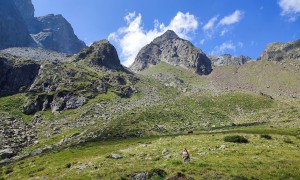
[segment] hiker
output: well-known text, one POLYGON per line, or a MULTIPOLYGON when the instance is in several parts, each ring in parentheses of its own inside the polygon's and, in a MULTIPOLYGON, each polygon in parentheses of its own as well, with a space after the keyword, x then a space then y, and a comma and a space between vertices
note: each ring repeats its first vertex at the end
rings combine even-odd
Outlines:
POLYGON ((190 156, 186 148, 183 149, 185 150, 183 150, 181 155, 182 155, 183 162, 188 163, 190 160, 190 156))

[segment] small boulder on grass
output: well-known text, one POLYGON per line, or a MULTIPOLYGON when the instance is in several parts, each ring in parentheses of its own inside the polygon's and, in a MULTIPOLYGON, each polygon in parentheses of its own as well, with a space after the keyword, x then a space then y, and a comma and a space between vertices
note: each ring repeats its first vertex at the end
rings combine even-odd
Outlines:
POLYGON ((230 136, 225 136, 224 139, 225 142, 242 143, 248 143, 249 142, 245 137, 238 135, 232 135, 230 136))
POLYGON ((119 159, 123 158, 123 156, 119 154, 111 154, 107 156, 107 158, 114 159, 119 159))

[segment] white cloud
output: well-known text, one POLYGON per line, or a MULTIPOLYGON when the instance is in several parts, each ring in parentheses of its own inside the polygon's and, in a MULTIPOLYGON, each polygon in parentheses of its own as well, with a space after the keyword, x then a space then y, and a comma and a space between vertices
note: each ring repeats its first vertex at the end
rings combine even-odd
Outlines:
POLYGON ((210 54, 213 55, 221 55, 225 53, 225 52, 229 50, 234 51, 236 50, 236 46, 231 42, 233 41, 229 41, 225 42, 220 45, 215 47, 213 51, 212 50, 210 54))
POLYGON ((203 30, 206 31, 211 29, 215 27, 214 26, 217 20, 218 20, 218 16, 216 16, 212 18, 203 26, 203 30))
POLYGON ((200 45, 203 45, 204 44, 206 40, 205 39, 201 39, 203 40, 200 40, 200 45))
POLYGON ((278 3, 282 10, 281 15, 284 16, 290 17, 289 18, 290 21, 295 21, 300 14, 300 0, 279 0, 279 2, 278 3))
POLYGON ((121 50, 120 56, 122 64, 128 67, 133 63, 136 56, 142 47, 151 42, 153 39, 162 34, 169 29, 174 31, 182 38, 187 39, 191 39, 191 33, 195 31, 198 27, 198 22, 197 18, 193 15, 189 13, 185 13, 179 12, 176 15, 171 21, 167 27, 162 23, 157 20, 154 21, 154 28, 150 30, 144 30, 142 23, 142 15, 140 14, 137 15, 134 11, 123 18, 127 22, 127 26, 119 28, 117 32, 114 32, 109 35, 108 39, 116 43, 118 48, 121 50))
POLYGON ((243 15, 243 12, 239 10, 237 10, 230 15, 226 16, 220 20, 219 25, 230 25, 238 22, 242 19, 243 15))
POLYGON ((245 45, 241 42, 238 42, 238 46, 241 48, 245 47, 243 46, 245 45))
POLYGON ((228 32, 230 31, 226 28, 225 28, 221 31, 220 36, 223 36, 228 32))

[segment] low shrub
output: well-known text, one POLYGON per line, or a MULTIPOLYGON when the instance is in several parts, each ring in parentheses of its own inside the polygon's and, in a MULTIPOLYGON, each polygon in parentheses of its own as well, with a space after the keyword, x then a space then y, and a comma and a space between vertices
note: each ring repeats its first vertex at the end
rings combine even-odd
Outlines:
POLYGON ((233 135, 231 136, 225 136, 224 139, 225 142, 242 143, 248 143, 249 142, 245 137, 237 135, 233 135))
POLYGON ((293 144, 293 141, 291 139, 287 138, 283 140, 285 141, 284 142, 289 144, 293 144))
POLYGON ((164 178, 167 174, 164 170, 160 169, 152 169, 148 174, 148 179, 152 179, 150 178, 155 179, 160 179, 164 178))
POLYGON ((267 134, 266 134, 261 134, 260 137, 264 139, 268 139, 269 140, 273 138, 269 135, 267 134))

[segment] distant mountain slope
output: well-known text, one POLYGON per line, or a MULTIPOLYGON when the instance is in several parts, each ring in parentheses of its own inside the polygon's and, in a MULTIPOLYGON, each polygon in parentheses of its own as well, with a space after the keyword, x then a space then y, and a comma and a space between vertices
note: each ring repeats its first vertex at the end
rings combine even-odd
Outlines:
POLYGON ((71 56, 70 55, 65 53, 60 53, 56 51, 48 50, 40 48, 24 47, 16 47, 12 48, 8 48, 0 51, 0 53, 13 55, 14 56, 26 58, 37 61, 57 61, 55 60, 61 61, 66 59, 71 56))
POLYGON ((161 61, 166 62, 175 66, 180 66, 197 73, 201 75, 204 74, 209 74, 212 70, 211 66, 211 62, 205 54, 200 50, 196 48, 193 44, 186 40, 179 38, 173 31, 169 30, 162 35, 153 40, 152 42, 141 49, 136 58, 134 62, 130 68, 134 71, 137 72, 141 71, 147 68, 160 63, 161 61))
POLYGON ((234 65, 239 65, 247 63, 247 62, 253 60, 250 57, 246 56, 242 56, 242 55, 238 57, 233 56, 229 54, 223 54, 225 55, 215 56, 208 56, 208 57, 212 62, 213 65, 216 66, 234 65))
POLYGON ((300 40, 298 40, 294 41, 285 43, 273 43, 268 45, 259 58, 259 60, 275 61, 292 60, 300 60, 300 40))
POLYGON ((261 92, 277 96, 284 96, 295 97, 300 98, 300 61, 292 61, 280 62, 259 61, 247 63, 241 66, 234 65, 230 66, 216 67, 210 76, 213 86, 217 89, 222 91, 231 90, 245 90, 255 92, 261 92))

